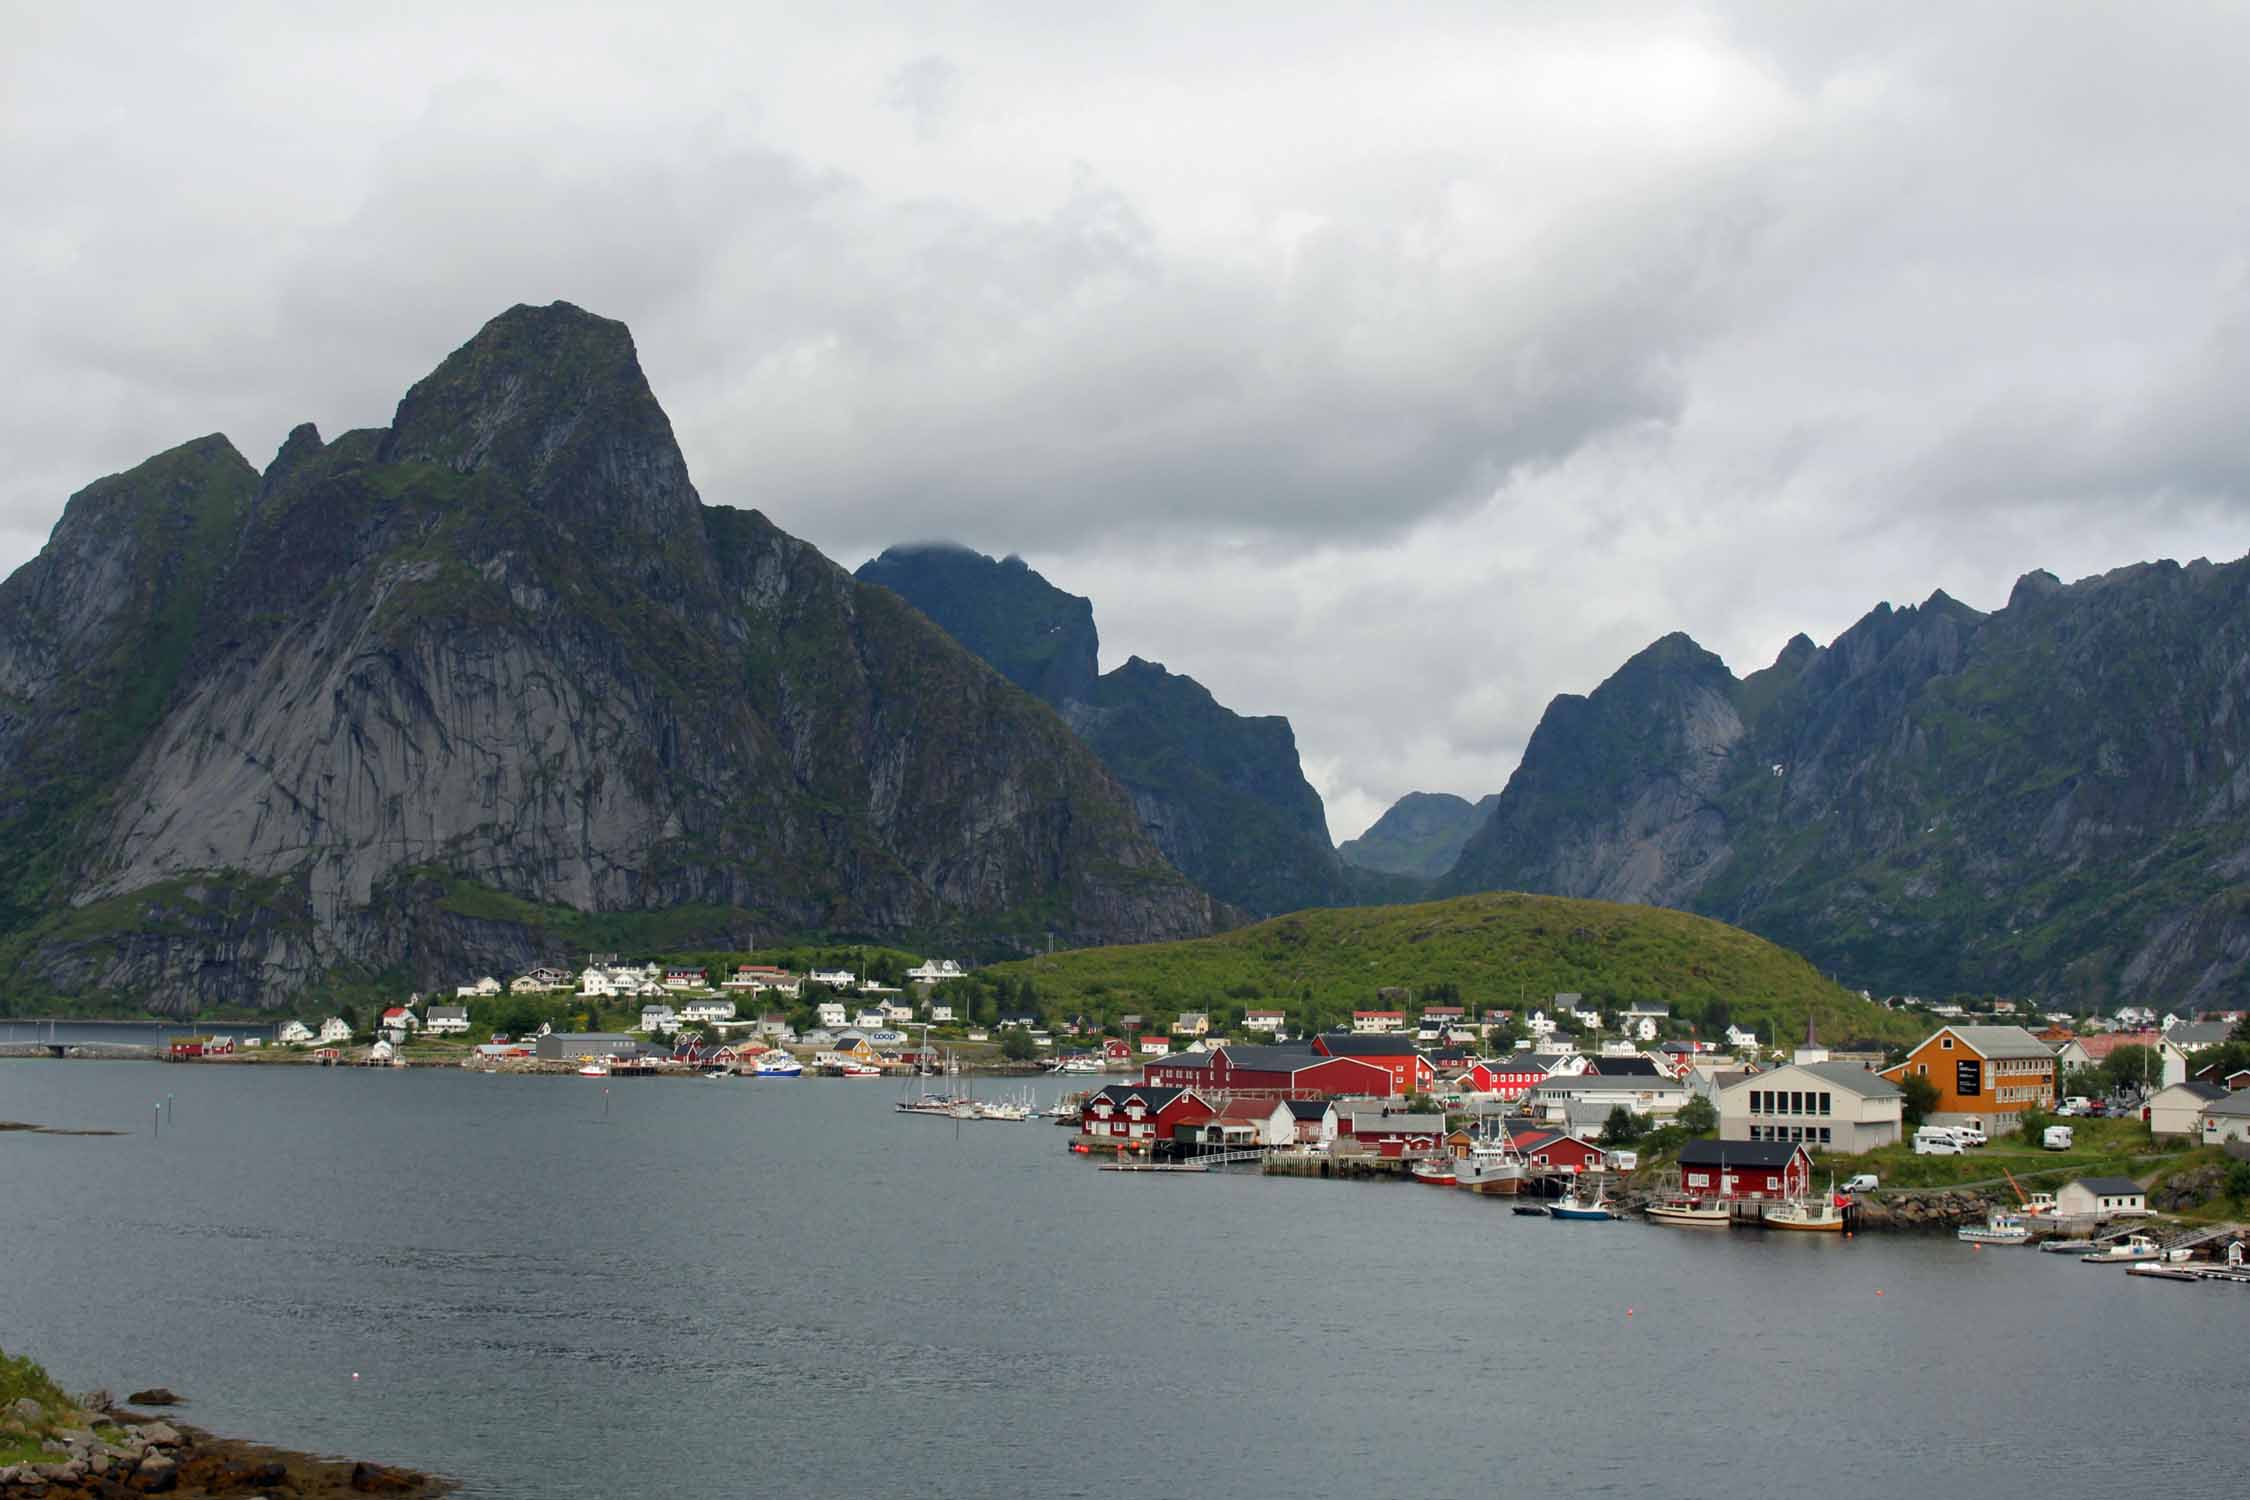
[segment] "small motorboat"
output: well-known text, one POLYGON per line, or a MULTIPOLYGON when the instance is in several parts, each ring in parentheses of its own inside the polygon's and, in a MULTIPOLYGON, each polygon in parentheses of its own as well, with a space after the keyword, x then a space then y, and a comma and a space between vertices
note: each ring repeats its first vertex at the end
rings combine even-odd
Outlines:
POLYGON ((1845 1209, 1850 1201, 1830 1193, 1818 1199, 1794 1199, 1770 1206, 1761 1221, 1765 1228, 1804 1232, 1841 1232, 1845 1225, 1845 1209))
POLYGON ((1519 1203, 1512 1205, 1512 1212, 1517 1215, 1524 1216, 1548 1216, 1549 1211, 1546 1205, 1538 1203, 1519 1203))
POLYGON ((1411 1169, 1412 1180, 1423 1184, 1449 1187, 1457 1185, 1458 1178, 1454 1161, 1448 1157, 1425 1159, 1414 1163, 1411 1169))
POLYGON ((883 1076, 880 1068, 862 1063, 853 1062, 844 1064, 840 1070, 840 1076, 847 1079, 876 1079, 883 1076))
POLYGON ((606 1060, 588 1059, 576 1070, 579 1076, 596 1077, 608 1077, 612 1072, 606 1060))
POLYGON ((1732 1214, 1728 1205, 1719 1200, 1679 1196, 1652 1201, 1643 1212, 1652 1222, 1688 1226, 1710 1226, 1727 1227, 1731 1222, 1732 1214))
POLYGON ((2090 1264, 2125 1264, 2158 1260, 2162 1257, 2163 1251, 2151 1237, 2141 1234, 2132 1234, 2122 1241, 2110 1244, 2100 1251, 2079 1256, 2082 1262, 2090 1264))
POLYGON ((1597 1185, 1591 1198, 1583 1196, 1578 1187, 1574 1186, 1565 1196, 1552 1204, 1548 1211, 1551 1218, 1565 1220, 1608 1221, 1617 1216, 1597 1185))
POLYGON ((1989 1215, 1986 1224, 1963 1226, 1956 1231, 1959 1241, 1980 1245, 2021 1245, 2030 1242, 2032 1231, 2021 1215, 1995 1209, 1989 1215))

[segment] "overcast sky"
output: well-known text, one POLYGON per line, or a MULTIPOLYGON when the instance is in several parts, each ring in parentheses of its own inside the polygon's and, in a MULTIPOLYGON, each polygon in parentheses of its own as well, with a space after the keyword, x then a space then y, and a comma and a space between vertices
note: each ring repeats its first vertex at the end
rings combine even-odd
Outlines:
POLYGON ((2250 495, 2250 10, 2215 5, 1735 6, 1422 4, 1413 6, 702 5, 0 4, 0 333, 9 397, 0 409, 0 570, 31 557, 75 488, 194 435, 222 430, 262 466, 291 425, 381 426, 406 387, 508 304, 566 299, 628 322, 707 502, 758 507, 850 568, 891 542, 943 538, 1024 556, 1058 585, 1094 598, 1107 666, 1134 652, 1195 676, 1240 712, 1286 714, 1340 839, 1408 790, 1498 791, 1550 696, 1589 688, 1650 639, 1680 628, 1747 672, 1801 629, 1825 643, 1873 605, 1947 593, 1990 609, 2034 566, 2072 578, 2148 557, 2240 556, 2250 495))

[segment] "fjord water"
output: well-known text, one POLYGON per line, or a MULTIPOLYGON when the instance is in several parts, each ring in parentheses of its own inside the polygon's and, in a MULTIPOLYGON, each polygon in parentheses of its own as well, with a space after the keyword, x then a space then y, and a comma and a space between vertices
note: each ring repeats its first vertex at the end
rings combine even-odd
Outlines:
POLYGON ((1047 1124, 955 1123, 895 1115, 891 1086, 833 1081, 643 1081, 489 1077, 456 1072, 0 1061, 0 1119, 133 1132, 122 1137, 0 1134, 0 1346, 40 1356, 71 1386, 167 1384, 191 1397, 190 1421, 269 1442, 438 1469, 489 1495, 1330 1495, 1895 1496, 1933 1486, 1986 1499, 2095 1493, 2127 1479, 2151 1493, 2231 1494, 2240 1437, 2250 1290, 2141 1281, 2062 1258, 1916 1238, 1816 1238, 1517 1219, 1499 1202, 1408 1185, 1098 1173, 1047 1124), (152 1106, 169 1094, 173 1123, 152 1135, 152 1106))

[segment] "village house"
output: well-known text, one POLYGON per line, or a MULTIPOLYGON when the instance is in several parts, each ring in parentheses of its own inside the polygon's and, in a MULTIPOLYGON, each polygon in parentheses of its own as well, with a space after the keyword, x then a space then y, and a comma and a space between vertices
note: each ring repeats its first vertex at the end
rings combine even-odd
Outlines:
POLYGON ((332 1045, 349 1042, 352 1037, 352 1028, 345 1022, 336 1016, 323 1019, 316 1040, 323 1045, 332 1045))
POLYGON ((2219 1045, 2230 1039, 2233 1028, 2231 1023, 2220 1020, 2204 1021, 2183 1021, 2169 1027, 2162 1036, 2184 1055, 2190 1056, 2207 1048, 2219 1045))
POLYGON ((1947 1026, 1941 1028, 1910 1051, 1905 1060, 1882 1074, 1896 1083, 1909 1076, 1924 1077, 1938 1093, 1937 1108, 1930 1113, 1930 1123, 1942 1125, 1980 1119, 1989 1133, 2011 1128, 2023 1110, 2052 1108, 2057 1098, 2058 1061, 2055 1053, 2024 1028, 2016 1026, 1947 1026))
POLYGON ((314 1036, 312 1030, 299 1020, 292 1019, 282 1023, 277 1030, 275 1040, 279 1045, 299 1045, 312 1043, 314 1036))
POLYGON ((430 1035, 458 1035, 467 1033, 471 1027, 467 1006, 432 1004, 426 1008, 423 1029, 430 1035))
POLYGON ((1381 1034, 1399 1031, 1404 1027, 1406 1017, 1402 1010, 1355 1010, 1352 1015, 1352 1031, 1363 1034, 1381 1034))
POLYGON ((1897 1143, 1903 1138, 1904 1093, 1897 1083, 1850 1063, 1794 1064, 1747 1077, 1717 1092, 1720 1137, 1729 1140, 1801 1142, 1815 1149, 1854 1154, 1897 1143))
POLYGON ((470 984, 456 987, 456 998, 477 998, 495 996, 503 993, 503 987, 495 977, 486 976, 470 984))
POLYGON ((734 1020, 736 1013, 736 1003, 732 998, 720 997, 704 997, 685 1001, 681 1009, 681 1014, 687 1021, 710 1023, 734 1020))
POLYGON ((570 990, 572 977, 565 971, 547 966, 539 966, 516 978, 509 985, 510 992, 516 994, 550 993, 570 990))
POLYGON ((1246 1011, 1243 1025, 1245 1030, 1273 1034, 1281 1032, 1286 1026, 1286 1014, 1280 1010, 1266 1009, 1253 1009, 1246 1011))
POLYGON ((2071 1182, 2056 1192, 2056 1212, 2061 1215, 2105 1217, 2144 1215, 2149 1213, 2144 1190, 2129 1177, 2091 1177, 2071 1182))
POLYGON ((761 1039, 783 1039, 791 1035, 793 1028, 787 1016, 778 1012, 767 1012, 760 1015, 755 1024, 753 1035, 761 1039))
POLYGON ((1689 1098, 1689 1091, 1681 1081, 1656 1071, 1610 1074, 1594 1071, 1598 1064, 1579 1074, 1547 1077, 1531 1089, 1528 1102, 1532 1112, 1554 1122, 1592 1122, 1597 1125, 1615 1108, 1621 1106, 1641 1117, 1666 1118, 1677 1114, 1689 1098))
POLYGON ((1544 1011, 1534 1009, 1527 1023, 1527 1031, 1534 1040, 1552 1037, 1557 1028, 1557 1023, 1546 1015, 1544 1011))
POLYGON ((1730 1199, 1792 1199, 1806 1196, 1813 1176, 1810 1154, 1800 1142, 1691 1140, 1682 1147, 1679 1160, 1683 1191, 1691 1195, 1730 1199))
MULTIPOLYGON (((1228 1128, 1228 1134, 1222 1138, 1225 1144, 1272 1148, 1294 1145, 1296 1141, 1295 1117, 1287 1101, 1269 1098, 1239 1098, 1228 1103, 1202 1126, 1220 1125, 1228 1128), (1248 1127, 1248 1139, 1238 1139, 1235 1133, 1235 1127, 1248 1127)), ((1199 1128, 1188 1124, 1180 1128, 1184 1131, 1199 1128)))
POLYGON ((2192 1081, 2185 1081, 2163 1088, 2149 1098, 2144 1108, 2144 1115, 2153 1137, 2182 1137, 2200 1135, 2203 1112, 2210 1104, 2226 1097, 2227 1091, 2219 1085, 2192 1081))
POLYGON ((1311 1043, 1312 1050, 1324 1056, 1356 1058, 1387 1069, 1392 1075, 1391 1092, 1407 1095, 1427 1093, 1435 1086, 1436 1074, 1429 1060, 1417 1051, 1412 1038, 1395 1034, 1368 1034, 1329 1032, 1317 1036, 1311 1043))
POLYGON ((1173 1138, 1178 1125, 1210 1118, 1217 1111, 1192 1089, 1116 1083, 1090 1093, 1081 1108, 1080 1133, 1117 1141, 1149 1143, 1173 1138))
POLYGON ((648 1034, 664 1033, 668 1034, 679 1029, 680 1019, 670 1004, 657 1003, 642 1005, 636 1030, 648 1034))
POLYGON ((2199 1134, 2202 1144, 2217 1145, 2233 1142, 2250 1142, 2250 1092, 2228 1092, 2222 1097, 2206 1104, 2199 1118, 2199 1134))
POLYGON ((933 984, 949 979, 957 979, 965 977, 964 971, 956 961, 949 959, 929 960, 908 971, 905 976, 909 981, 920 984, 933 984))
POLYGON ((1141 1036, 1136 1043, 1141 1056, 1161 1058, 1171 1054, 1171 1048, 1167 1038, 1160 1036, 1141 1036))
POLYGON ((1580 1173, 1598 1170, 1605 1165, 1605 1153, 1600 1146, 1570 1133, 1515 1119, 1506 1125, 1511 1145, 1530 1166, 1568 1173, 1580 1173))
POLYGON ((606 1057, 629 1059, 640 1056, 644 1048, 630 1036, 617 1033, 577 1033, 549 1032, 538 1037, 533 1044, 534 1055, 542 1061, 569 1062, 606 1057))
POLYGON ((899 1026, 911 1023, 916 1015, 911 1005, 901 1002, 885 1000, 876 1006, 876 1012, 885 1024, 899 1026))
POLYGON ((1730 1024, 1725 1031, 1726 1039, 1729 1046, 1738 1049, 1749 1049, 1757 1046, 1757 1038, 1755 1032, 1730 1024))
POLYGON ((383 1010, 378 1028, 386 1038, 397 1044, 401 1044, 419 1027, 420 1022, 411 1010, 405 1007, 394 1006, 383 1010))
POLYGON ((805 976, 808 981, 839 992, 856 988, 859 978, 847 969, 825 970, 814 968, 805 976))
POLYGON ((835 1001, 817 1002, 814 1008, 816 1024, 822 1027, 839 1029, 847 1025, 847 1010, 843 1003, 835 1001))
POLYGON ((1334 1102, 1327 1099, 1310 1100, 1292 1099, 1284 1101, 1293 1118, 1296 1143, 1323 1149, 1333 1144, 1339 1129, 1339 1119, 1334 1102))
POLYGON ((1201 1037, 1209 1034, 1210 1028, 1209 1018, 1206 1012, 1180 1012, 1172 1029, 1172 1033, 1177 1036, 1201 1037))
POLYGON ((1360 1149, 1371 1150, 1386 1158, 1430 1154, 1438 1151, 1446 1129, 1442 1114, 1398 1110, 1384 1104, 1351 1102, 1339 1109, 1339 1147, 1347 1140, 1360 1149))
MULTIPOLYGON (((889 1018, 884 1011, 877 1007, 861 1007, 853 1017, 852 1025, 864 1029, 876 1029, 885 1026, 889 1018)), ((1006 1026, 1013 1023, 1010 1018, 1002 1018, 1001 1025, 1006 1026)))
POLYGON ((952 1004, 932 1002, 928 1007, 928 1017, 931 1023, 937 1025, 947 1025, 955 1022, 955 1012, 952 1004))
POLYGON ((1144 1081, 1150 1085, 1192 1087, 1208 1098, 1250 1093, 1268 1096, 1312 1097, 1387 1096, 1396 1091, 1392 1071, 1375 1060, 1322 1056, 1301 1045, 1239 1044, 1220 1042, 1204 1050, 1173 1053, 1144 1064, 1144 1081))
POLYGON ((665 970, 661 981, 665 989, 675 992, 707 988, 708 975, 705 969, 688 967, 670 967, 665 970))

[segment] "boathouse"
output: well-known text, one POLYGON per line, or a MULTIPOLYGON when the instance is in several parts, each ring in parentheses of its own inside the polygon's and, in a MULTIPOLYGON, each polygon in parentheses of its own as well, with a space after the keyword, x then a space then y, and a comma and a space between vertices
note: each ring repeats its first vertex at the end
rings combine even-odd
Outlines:
POLYGON ((1144 1064, 1144 1081, 1152 1085, 1196 1088, 1208 1094, 1225 1093, 1304 1098, 1323 1097, 1387 1096, 1396 1092, 1393 1072, 1369 1059, 1324 1057, 1303 1046, 1221 1043, 1206 1050, 1173 1053, 1144 1064))
POLYGON ((1436 1075, 1433 1065, 1418 1052, 1413 1038, 1402 1034, 1327 1032, 1314 1038, 1311 1044, 1312 1051, 1326 1057, 1349 1057, 1383 1068, 1391 1074, 1392 1082, 1389 1092, 1410 1095, 1429 1092, 1434 1086, 1436 1075))
POLYGON ((1692 1196, 1728 1199, 1787 1199, 1803 1197, 1810 1189, 1813 1163, 1803 1143, 1763 1141, 1695 1140, 1685 1144, 1679 1156, 1683 1190, 1692 1196))
POLYGON ((1353 1104, 1340 1112, 1340 1138, 1347 1138, 1386 1157, 1394 1158, 1410 1154, 1420 1155, 1436 1151, 1442 1143, 1445 1128, 1442 1114, 1400 1111, 1381 1103, 1353 1104))
POLYGON ((1117 1084, 1092 1092, 1082 1105, 1080 1128, 1084 1135, 1114 1138, 1120 1141, 1170 1141, 1181 1124, 1210 1119, 1217 1111, 1194 1089, 1117 1084))

